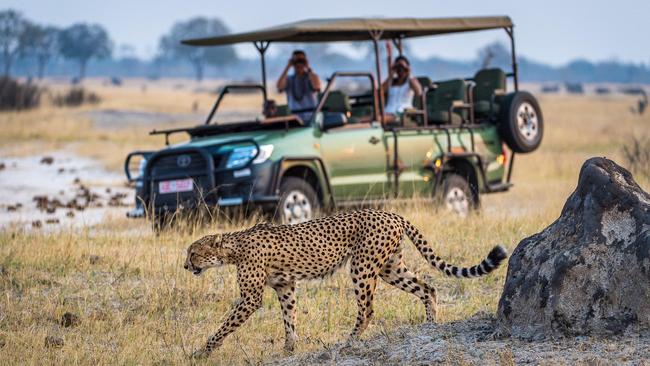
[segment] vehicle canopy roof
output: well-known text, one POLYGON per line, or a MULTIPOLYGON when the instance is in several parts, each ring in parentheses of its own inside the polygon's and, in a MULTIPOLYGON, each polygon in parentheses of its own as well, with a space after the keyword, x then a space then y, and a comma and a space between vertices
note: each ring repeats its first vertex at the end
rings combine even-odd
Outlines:
POLYGON ((489 16, 485 17, 424 18, 351 18, 329 19, 314 19, 295 22, 248 32, 204 38, 184 40, 183 44, 198 46, 211 46, 226 45, 245 42, 324 42, 373 40, 372 34, 381 39, 395 39, 494 29, 505 28, 510 28, 514 25, 508 16, 489 16))

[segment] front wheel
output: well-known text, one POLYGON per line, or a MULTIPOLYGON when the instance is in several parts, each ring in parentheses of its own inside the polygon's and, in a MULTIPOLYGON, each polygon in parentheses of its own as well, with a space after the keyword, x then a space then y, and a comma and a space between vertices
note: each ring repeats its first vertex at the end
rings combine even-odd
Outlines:
POLYGON ((445 176, 442 183, 441 197, 440 197, 443 208, 452 213, 464 218, 472 211, 478 209, 478 192, 472 188, 468 181, 463 177, 457 174, 452 173, 445 176))
POLYGON ((275 220, 283 224, 295 224, 308 221, 314 218, 321 207, 317 194, 313 187, 306 181, 302 179, 294 177, 288 177, 282 181, 280 188, 280 199, 274 216, 275 220))

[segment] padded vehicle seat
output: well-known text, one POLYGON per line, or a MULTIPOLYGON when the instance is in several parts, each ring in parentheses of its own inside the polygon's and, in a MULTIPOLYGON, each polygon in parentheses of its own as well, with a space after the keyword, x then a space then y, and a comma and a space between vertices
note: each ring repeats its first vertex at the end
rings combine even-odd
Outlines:
POLYGON ((425 87, 431 87, 432 82, 430 78, 426 76, 418 76, 420 77, 416 77, 416 78, 424 90, 425 87))
POLYGON ((277 105, 276 107, 278 116, 287 116, 291 114, 290 109, 289 111, 288 105, 277 105))
MULTIPOLYGON (((458 101, 466 103, 466 82, 461 79, 454 79, 446 81, 438 82, 434 83, 436 87, 428 92, 426 97, 427 105, 427 111, 429 122, 435 124, 449 124, 450 121, 449 110, 453 102, 458 101)), ((458 124, 467 119, 468 111, 465 109, 455 109, 451 117, 451 124, 458 124)))
POLYGON ((344 92, 337 90, 330 92, 327 97, 323 105, 322 111, 324 119, 327 120, 330 118, 342 118, 338 115, 342 115, 342 117, 345 121, 350 122, 349 120, 351 116, 351 105, 348 96, 344 92))
POLYGON ((322 108, 323 112, 342 113, 348 115, 351 110, 350 102, 348 97, 345 93, 341 91, 336 90, 330 92, 322 108))
POLYGON ((496 90, 506 91, 506 74, 500 68, 494 68, 490 69, 485 69, 478 71, 474 77, 475 85, 473 93, 474 110, 476 114, 483 115, 488 115, 491 111, 495 113, 499 111, 499 106, 497 103, 493 103, 496 90))

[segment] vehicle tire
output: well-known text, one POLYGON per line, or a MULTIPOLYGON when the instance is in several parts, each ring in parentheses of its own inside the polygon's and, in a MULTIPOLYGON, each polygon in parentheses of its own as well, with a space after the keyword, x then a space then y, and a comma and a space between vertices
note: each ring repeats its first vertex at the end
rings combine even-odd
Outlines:
POLYGON ((532 94, 523 91, 510 94, 506 96, 502 105, 499 126, 500 134, 510 148, 517 153, 526 153, 531 152, 537 149, 541 143, 544 129, 542 112, 536 99, 532 94))
POLYGON ((451 173, 444 176, 442 183, 442 187, 439 197, 443 208, 450 212, 455 214, 463 218, 469 215, 469 213, 479 208, 478 191, 472 188, 467 179, 455 173, 451 173))
POLYGON ((288 177, 282 180, 280 188, 280 198, 277 205, 274 216, 275 221, 284 224, 294 224, 307 221, 315 218, 322 205, 314 188, 305 180, 294 177, 288 177))

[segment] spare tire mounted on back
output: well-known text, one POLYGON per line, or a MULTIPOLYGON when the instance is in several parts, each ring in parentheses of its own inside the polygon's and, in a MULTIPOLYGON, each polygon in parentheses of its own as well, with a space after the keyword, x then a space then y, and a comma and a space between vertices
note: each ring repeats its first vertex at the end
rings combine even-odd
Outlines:
POLYGON ((535 97, 529 93, 524 91, 520 91, 506 95, 501 105, 501 115, 499 121, 499 130, 502 137, 513 151, 519 153, 526 153, 531 152, 537 149, 541 143, 543 135, 543 117, 538 103, 535 97))

